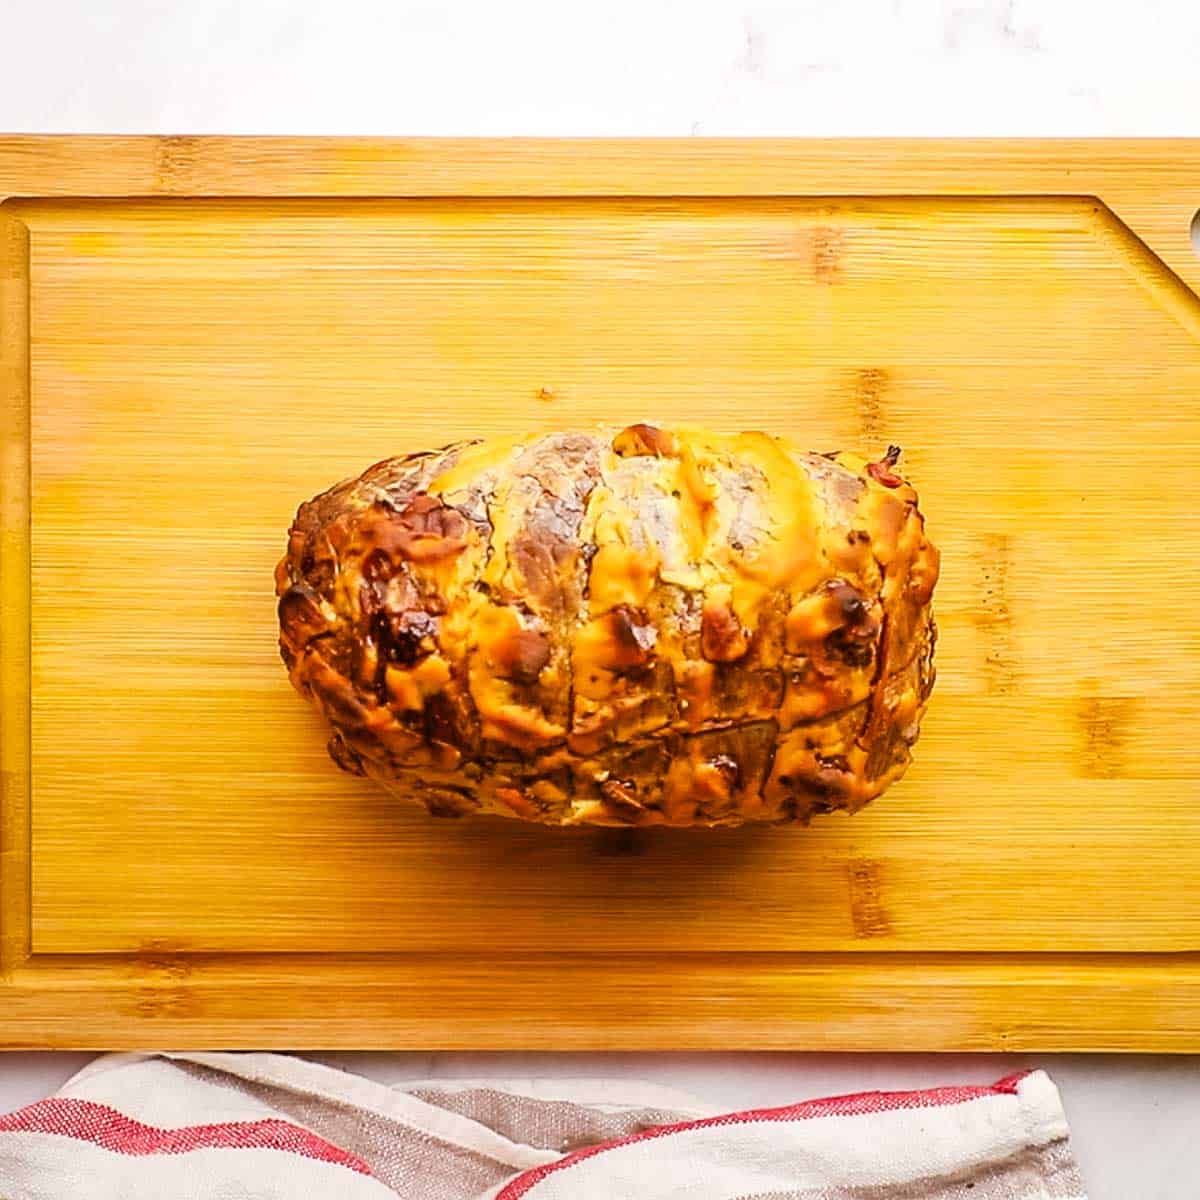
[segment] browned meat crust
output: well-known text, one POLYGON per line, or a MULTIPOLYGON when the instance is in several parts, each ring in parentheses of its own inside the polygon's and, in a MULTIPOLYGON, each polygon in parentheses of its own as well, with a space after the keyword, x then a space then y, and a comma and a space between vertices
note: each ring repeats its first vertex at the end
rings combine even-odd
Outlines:
POLYGON ((929 604, 939 567, 912 489, 896 472, 896 452, 875 463, 848 454, 816 455, 759 432, 728 436, 634 426, 615 435, 556 434, 500 443, 465 443, 381 463, 300 506, 277 576, 282 654, 295 687, 316 704, 332 725, 329 752, 342 769, 372 777, 442 816, 484 811, 546 823, 713 825, 805 819, 814 812, 861 807, 904 772, 933 680, 934 625, 929 604))

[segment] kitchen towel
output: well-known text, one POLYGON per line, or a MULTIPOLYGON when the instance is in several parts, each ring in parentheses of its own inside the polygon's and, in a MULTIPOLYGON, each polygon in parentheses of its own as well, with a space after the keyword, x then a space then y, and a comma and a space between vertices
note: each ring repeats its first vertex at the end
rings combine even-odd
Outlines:
POLYGON ((275 1054, 106 1055, 88 1066, 52 1097, 0 1118, 0 1196, 7 1200, 218 1200, 396 1200, 699 1200, 1080 1200, 1085 1193, 1070 1151, 1066 1121, 1054 1083, 1038 1070, 991 1084, 905 1092, 870 1092, 744 1112, 714 1113, 675 1093, 626 1081, 575 1081, 569 1084, 433 1081, 394 1088, 307 1060, 275 1054))

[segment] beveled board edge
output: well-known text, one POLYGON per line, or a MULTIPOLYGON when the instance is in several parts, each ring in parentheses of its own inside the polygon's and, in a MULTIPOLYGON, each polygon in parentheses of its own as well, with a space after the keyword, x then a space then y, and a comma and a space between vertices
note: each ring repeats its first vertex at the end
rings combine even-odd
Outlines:
POLYGON ((0 197, 157 196, 462 196, 945 195, 1087 194, 1101 198, 1193 289, 1200 288, 1200 261, 1192 250, 1189 225, 1200 206, 1200 139, 476 139, 17 135, 0 137, 0 197))
POLYGON ((791 956, 782 954, 639 956, 451 956, 361 957, 326 961, 317 956, 143 956, 29 961, 0 988, 0 1048, 228 1047, 233 1048, 720 1050, 1102 1051, 1185 1052, 1200 1049, 1200 963, 1194 955, 1073 955, 859 954, 791 956))

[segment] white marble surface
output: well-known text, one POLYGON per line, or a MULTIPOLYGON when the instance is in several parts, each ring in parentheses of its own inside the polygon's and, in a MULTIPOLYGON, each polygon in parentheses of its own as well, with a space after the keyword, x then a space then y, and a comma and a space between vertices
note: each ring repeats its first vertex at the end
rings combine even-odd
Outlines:
POLYGON ((40 0, 3 5, 0 39, 0 127, 11 131, 492 135, 1186 135, 1200 128, 1200 7, 1192 0, 1142 0, 1137 4, 1098 4, 1088 0, 806 0, 769 4, 746 0, 608 0, 584 5, 563 0, 338 0, 215 0, 169 3, 158 0, 40 0))
MULTIPOLYGON (((1140 5, 1098 5, 1088 0, 799 0, 793 3, 615 0, 585 6, 561 0, 451 0, 423 3, 309 0, 43 0, 5 6, 0 23, 0 128, 7 131, 491 135, 1200 135, 1200 7, 1192 0, 1144 0, 1140 5)), ((595 1055, 325 1055, 376 1077, 637 1074, 731 1106, 773 1104, 831 1092, 990 1080, 1033 1061, 1048 1068, 1061 1085, 1092 1200, 1168 1200, 1200 1193, 1200 1061, 1188 1058, 1075 1056, 595 1055)), ((45 1095, 90 1056, 22 1053, 0 1057, 0 1112, 45 1095)))

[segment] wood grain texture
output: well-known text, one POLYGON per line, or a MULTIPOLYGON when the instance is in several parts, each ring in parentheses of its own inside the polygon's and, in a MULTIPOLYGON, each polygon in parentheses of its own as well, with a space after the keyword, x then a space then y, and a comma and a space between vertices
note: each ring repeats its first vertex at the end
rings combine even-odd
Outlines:
POLYGON ((1200 444, 1200 267, 1186 239, 1200 196, 1200 143, 575 143, 13 138, 0 140, 4 405, 0 1042, 15 1045, 621 1046, 1200 1049, 1200 741, 1200 620, 1192 480, 1200 444), (276 655, 270 573, 297 502, 377 458, 454 438, 647 420, 785 432, 818 450, 899 442, 943 556, 938 685, 908 778, 862 814, 801 829, 647 834, 632 840, 489 821, 439 824, 333 769, 315 716, 290 690, 276 655))

